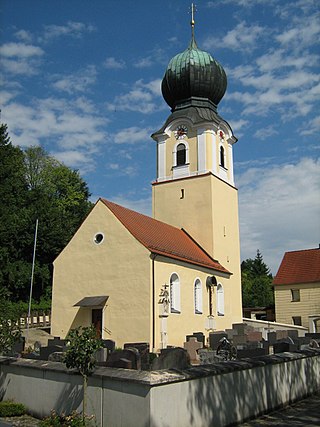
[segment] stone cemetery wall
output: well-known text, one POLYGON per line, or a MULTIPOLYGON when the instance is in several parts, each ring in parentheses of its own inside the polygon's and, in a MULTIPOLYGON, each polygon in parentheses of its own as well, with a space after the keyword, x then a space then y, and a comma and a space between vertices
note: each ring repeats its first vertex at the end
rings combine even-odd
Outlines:
MULTIPOLYGON (((97 425, 103 427, 130 427, 134 426, 167 427, 184 427, 190 425, 201 427, 220 427, 245 420, 316 392, 320 389, 320 349, 310 349, 292 353, 282 353, 249 359, 215 363, 209 365, 170 370, 146 371, 98 367, 89 379, 87 414, 95 414, 97 425)), ((81 411, 82 397, 82 377, 73 370, 67 370, 64 364, 58 362, 0 357, 0 399, 11 399, 25 404, 34 415, 41 417, 49 415, 51 410, 67 413, 73 410, 81 411)))

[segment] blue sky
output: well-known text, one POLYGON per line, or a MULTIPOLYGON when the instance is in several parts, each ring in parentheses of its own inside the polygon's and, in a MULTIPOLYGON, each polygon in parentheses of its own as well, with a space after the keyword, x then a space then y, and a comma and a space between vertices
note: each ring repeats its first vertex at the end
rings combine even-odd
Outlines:
MULTIPOLYGON (((161 127, 170 112, 161 95, 160 83, 169 60, 187 47, 191 37, 189 11, 191 2, 183 0, 126 0, 2 0, 0 4, 1 16, 1 99, 2 121, 8 124, 12 142, 23 147, 39 145, 70 167, 78 169, 88 184, 94 201, 101 196, 147 214, 151 214, 151 182, 156 178, 155 144, 149 135, 161 127)), ((241 249, 241 259, 253 258, 258 248, 274 274, 285 251, 317 247, 320 240, 320 176, 319 157, 320 105, 319 52, 320 26, 318 2, 314 0, 214 0, 196 2, 197 7, 195 32, 198 46, 212 54, 225 68, 228 78, 228 89, 218 108, 219 114, 229 122, 239 140, 234 149, 234 164, 236 184, 239 190, 241 249)))

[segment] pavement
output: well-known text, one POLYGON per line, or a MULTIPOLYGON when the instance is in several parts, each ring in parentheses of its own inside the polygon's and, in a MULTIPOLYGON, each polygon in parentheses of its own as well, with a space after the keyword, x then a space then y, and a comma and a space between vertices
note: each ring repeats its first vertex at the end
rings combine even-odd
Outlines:
POLYGON ((285 407, 281 409, 245 423, 241 424, 241 427, 267 427, 271 426, 284 427, 288 426, 293 427, 309 427, 320 426, 320 390, 319 392, 307 398, 285 407))

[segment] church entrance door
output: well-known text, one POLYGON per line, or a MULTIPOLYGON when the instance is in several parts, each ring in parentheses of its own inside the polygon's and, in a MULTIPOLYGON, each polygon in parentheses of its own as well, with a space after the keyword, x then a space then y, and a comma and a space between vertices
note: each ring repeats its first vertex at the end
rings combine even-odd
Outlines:
POLYGON ((97 336, 97 338, 101 338, 102 336, 102 309, 92 309, 92 323, 94 326, 96 330, 97 336))

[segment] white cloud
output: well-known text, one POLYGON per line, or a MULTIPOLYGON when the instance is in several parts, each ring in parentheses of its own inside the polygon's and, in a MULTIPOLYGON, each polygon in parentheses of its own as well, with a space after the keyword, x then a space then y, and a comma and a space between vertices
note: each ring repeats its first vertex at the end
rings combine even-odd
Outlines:
POLYGON ((113 202, 132 210, 136 211, 148 216, 151 216, 151 210, 152 202, 151 197, 132 200, 128 198, 124 195, 118 195, 118 196, 112 198, 113 202))
POLYGON ((40 47, 28 44, 11 42, 9 43, 3 44, 0 48, 0 55, 1 55, 8 58, 16 57, 21 58, 27 58, 37 56, 41 56, 45 53, 44 52, 40 47))
POLYGON ((310 120, 303 126, 304 128, 301 133, 303 135, 308 135, 317 134, 317 136, 320 132, 320 116, 317 116, 310 120))
POLYGON ((257 40, 265 32, 264 28, 258 25, 250 25, 245 22, 241 22, 233 29, 227 32, 227 34, 218 42, 216 36, 213 36, 206 39, 204 43, 204 49, 214 49, 218 45, 223 46, 224 49, 228 48, 233 50, 242 51, 252 51, 258 47, 257 40))
POLYGON ((103 66, 108 69, 122 69, 126 67, 125 62, 126 61, 121 60, 117 60, 117 59, 113 57, 109 57, 104 61, 103 66))
POLYGON ((308 15, 308 22, 306 23, 305 19, 301 19, 293 24, 296 25, 289 29, 287 28, 283 32, 279 34, 275 37, 278 42, 283 46, 289 47, 288 46, 296 48, 300 51, 306 46, 310 46, 310 44, 318 42, 320 35, 320 24, 318 16, 315 13, 315 16, 308 15))
POLYGON ((147 68, 152 66, 154 62, 151 57, 146 57, 138 60, 134 63, 134 67, 139 68, 147 68))
POLYGON ((279 264, 285 251, 316 247, 319 241, 320 223, 320 202, 319 193, 320 171, 320 161, 309 158, 305 158, 294 164, 276 165, 263 168, 250 168, 238 176, 240 214, 241 254, 242 259, 254 258, 257 248, 261 250, 265 261, 275 274, 279 264))
POLYGON ((24 42, 31 42, 33 38, 32 34, 28 31, 21 29, 22 30, 18 30, 14 35, 17 39, 22 40, 24 42))
POLYGON ((277 135, 279 132, 275 129, 273 125, 270 125, 264 128, 260 128, 255 132, 253 136, 258 139, 264 140, 270 137, 270 136, 277 135))
POLYGON ((128 93, 116 96, 113 102, 108 104, 107 107, 111 112, 113 110, 118 111, 133 111, 148 114, 153 112, 159 110, 159 105, 157 102, 158 95, 160 98, 160 80, 156 78, 156 80, 145 83, 141 80, 136 81, 132 89, 128 93))
POLYGON ((51 153, 55 158, 62 162, 67 166, 76 169, 80 171, 80 174, 84 174, 94 170, 94 162, 92 158, 88 158, 88 153, 72 150, 69 151, 59 151, 51 153))
POLYGON ((106 140, 106 135, 103 127, 109 122, 104 118, 99 115, 97 109, 92 112, 83 110, 84 98, 67 100, 62 98, 35 99, 28 105, 20 104, 16 102, 8 102, 3 109, 3 121, 7 123, 10 130, 11 141, 15 144, 24 147, 34 145, 50 146, 52 152, 56 153, 58 158, 64 161, 66 164, 79 169, 83 172, 92 171, 95 165, 94 158, 99 152, 101 144, 106 140))
POLYGON ((43 37, 44 40, 48 40, 58 38, 64 36, 69 36, 75 38, 81 38, 84 33, 90 33, 95 31, 95 27, 90 24, 85 24, 80 22, 68 21, 66 25, 45 25, 45 31, 43 37))
POLYGON ((94 65, 89 65, 83 70, 77 71, 76 73, 62 77, 58 77, 58 78, 53 84, 53 88, 69 93, 67 94, 72 94, 76 92, 86 92, 88 89, 88 87, 96 82, 97 71, 94 65))
POLYGON ((149 128, 130 127, 130 128, 123 129, 116 133, 113 137, 115 143, 118 144, 133 144, 137 142, 140 142, 144 140, 150 140, 151 129, 149 128))
POLYGON ((37 74, 40 63, 40 59, 45 53, 40 47, 28 44, 11 42, 4 44, 0 47, 1 62, 1 66, 3 70, 12 74, 21 75, 26 75, 30 76, 36 74, 37 74))

